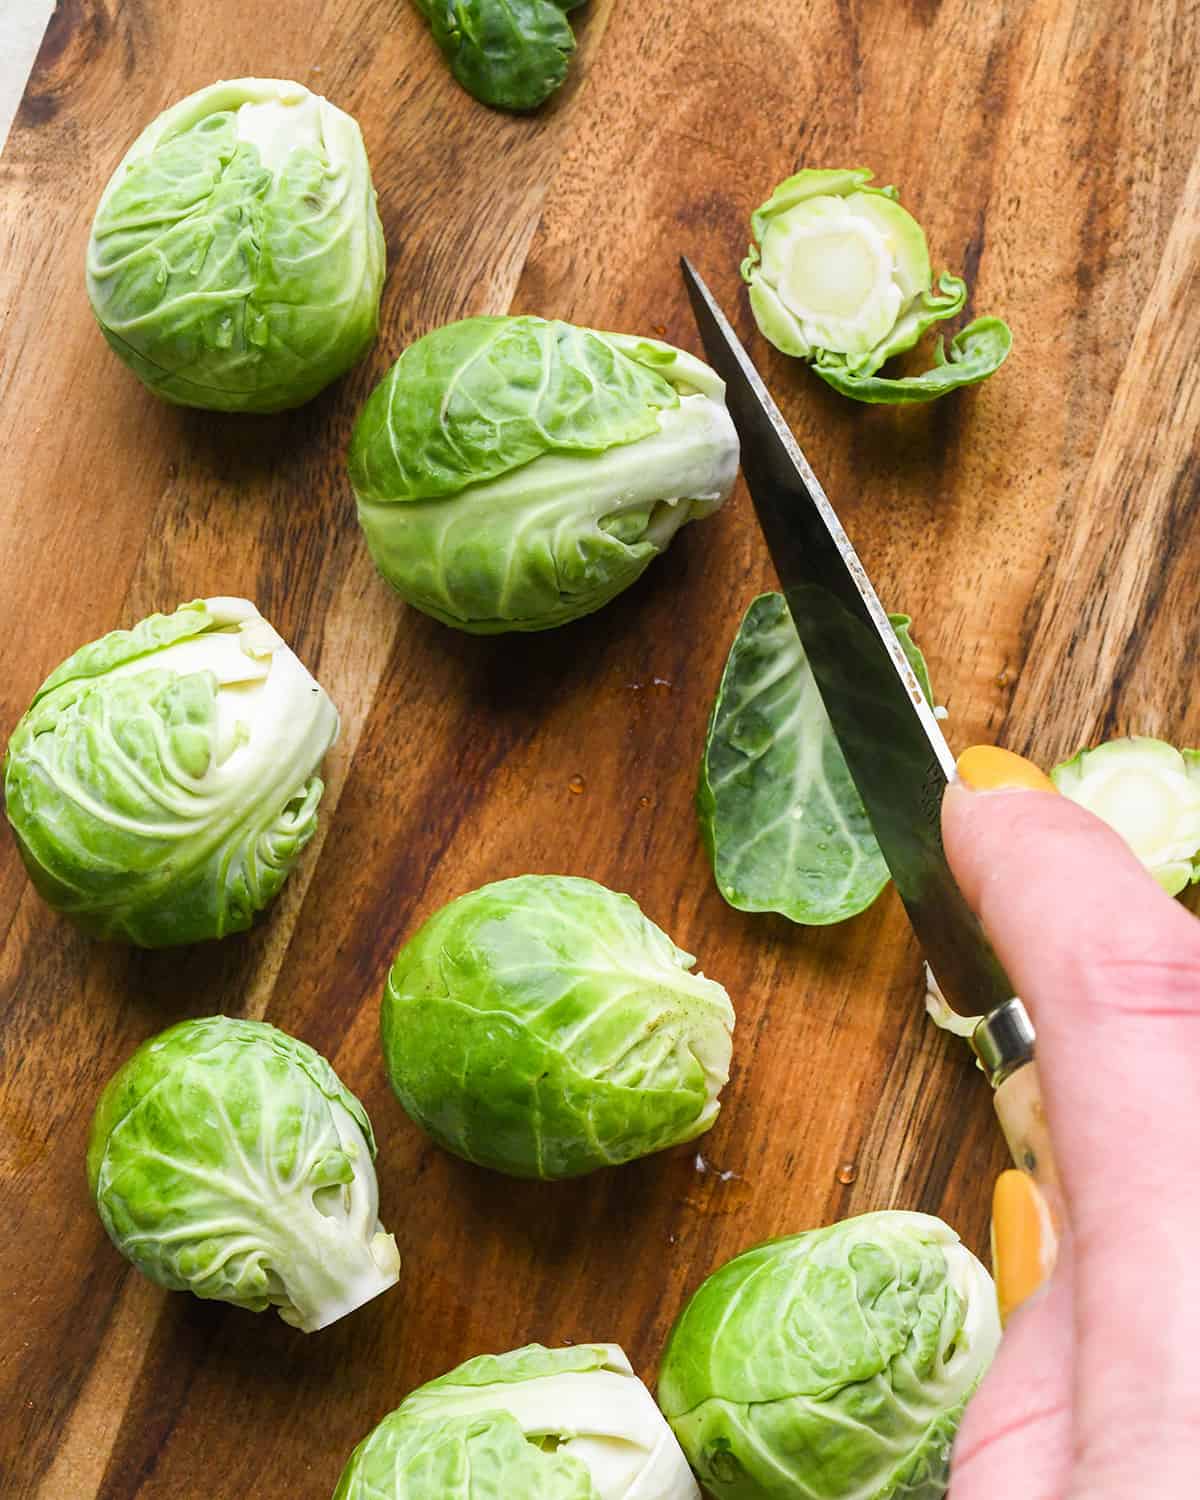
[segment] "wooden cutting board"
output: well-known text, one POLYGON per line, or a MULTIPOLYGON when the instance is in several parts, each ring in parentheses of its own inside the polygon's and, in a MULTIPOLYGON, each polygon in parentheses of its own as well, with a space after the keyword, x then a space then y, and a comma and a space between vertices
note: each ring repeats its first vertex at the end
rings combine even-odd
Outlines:
POLYGON ((888 1204, 943 1214, 982 1251, 991 1184, 1004 1159, 985 1087, 962 1047, 923 1020, 919 957, 893 893, 848 925, 816 932, 725 908, 699 845, 692 800, 708 708, 742 608, 774 580, 743 491, 716 519, 688 529, 633 590, 592 619, 543 636, 478 640, 450 632, 398 603, 374 572, 355 522, 342 456, 360 403, 407 342, 446 319, 513 308, 697 345, 675 264, 686 249, 731 309, 890 606, 914 614, 955 745, 997 740, 1049 764, 1095 737, 1133 730, 1199 743, 1200 468, 1200 10, 1188 0, 920 0, 860 7, 829 0, 593 1, 579 18, 580 54, 564 94, 532 120, 492 114, 458 90, 405 0, 206 0, 60 0, 0 167, 0 733, 6 738, 42 677, 78 644, 195 595, 250 595, 322 678, 344 715, 317 839, 267 920, 251 935, 194 950, 147 954, 85 942, 34 897, 7 836, 0 843, 0 1182, 0 1490, 14 1500, 328 1498, 350 1447, 413 1386, 471 1355, 535 1340, 619 1340, 649 1378, 681 1300, 720 1261, 760 1239, 888 1204), (466 888, 527 870, 581 873, 631 893, 735 997, 737 1058, 720 1121, 701 1144, 567 1185, 521 1185, 449 1159, 411 1126, 388 1091, 377 1045, 378 998, 390 955, 427 914, 466 888), (83 296, 82 258, 96 197, 130 140, 160 109, 204 83, 245 74, 293 76, 358 116, 370 153, 390 253, 381 338, 363 365, 307 408, 274 418, 242 419, 174 409, 154 400, 103 346, 83 296), (171 1021, 220 1010, 266 1017, 321 1049, 364 1101, 379 1133, 382 1211, 406 1258, 401 1287, 320 1335, 153 1288, 106 1242, 83 1183, 85 1133, 99 1088, 139 1041, 171 1021), (987 385, 924 409, 869 409, 847 403, 756 338, 737 280, 749 213, 796 165, 865 165, 899 186, 928 233, 935 261, 967 274, 975 312, 1001 312, 1014 328, 1014 355, 987 385))

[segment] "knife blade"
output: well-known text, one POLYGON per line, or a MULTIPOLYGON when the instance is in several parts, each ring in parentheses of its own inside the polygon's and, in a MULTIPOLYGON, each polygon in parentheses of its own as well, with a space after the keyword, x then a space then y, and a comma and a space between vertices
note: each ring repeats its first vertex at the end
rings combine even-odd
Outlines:
POLYGON ((685 256, 680 264, 708 360, 726 384, 726 401, 741 441, 743 473, 785 597, 836 736, 918 940, 944 994, 955 1009, 969 1013, 988 1012, 1011 1001, 1014 991, 979 923, 967 905, 950 870, 941 838, 940 811, 943 794, 954 771, 954 758, 866 572, 816 476, 726 317, 685 256))

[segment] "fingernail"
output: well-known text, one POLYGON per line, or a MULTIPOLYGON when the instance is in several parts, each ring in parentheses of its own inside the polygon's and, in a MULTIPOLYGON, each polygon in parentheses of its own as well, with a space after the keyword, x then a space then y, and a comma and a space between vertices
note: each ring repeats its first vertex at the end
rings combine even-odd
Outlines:
POLYGON ((994 1188, 992 1218, 992 1260, 1002 1323, 1006 1322, 1011 1313, 1041 1288, 1053 1270, 1057 1242, 1046 1200, 1033 1178, 1026 1172, 1008 1169, 999 1176, 994 1188))
POLYGON ((973 791, 1020 789, 1056 791, 1049 777, 1029 760, 1013 752, 993 746, 977 745, 967 749, 958 758, 956 767, 958 779, 973 791))

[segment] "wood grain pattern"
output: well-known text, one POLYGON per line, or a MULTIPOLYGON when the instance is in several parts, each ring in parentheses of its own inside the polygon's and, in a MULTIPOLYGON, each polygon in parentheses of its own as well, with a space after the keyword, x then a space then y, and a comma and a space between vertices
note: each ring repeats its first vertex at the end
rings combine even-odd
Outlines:
POLYGON ((251 595, 320 676, 344 714, 318 843, 255 933, 187 953, 140 954, 85 943, 33 896, 8 838, 0 846, 0 1185, 0 1490, 17 1500, 327 1497, 351 1445, 414 1384, 477 1352, 538 1340, 617 1338, 648 1377, 681 1299, 718 1262, 760 1238, 891 1203, 944 1214, 978 1250, 1003 1149, 985 1089, 959 1044, 931 1032, 920 1013, 919 959, 894 895, 846 926, 817 933, 727 910, 712 884, 690 806, 707 710, 741 609, 772 578, 744 496, 683 536, 626 597, 591 619, 540 638, 468 640, 398 605, 372 570, 356 526, 341 457, 360 402, 407 341, 450 317, 514 307, 696 344, 674 262, 685 248, 751 334, 736 278, 750 210, 795 166, 869 163, 921 217, 936 260, 968 274, 973 312, 1001 311, 1014 326, 1015 353, 993 382, 924 410, 855 408, 754 338, 751 346, 890 606, 914 614, 956 745, 998 739, 1048 762, 1098 734, 1134 728, 1197 744, 1200 375, 1200 11, 1190 0, 924 1, 858 8, 833 0, 592 1, 580 18, 581 52, 565 92, 535 120, 508 119, 479 108, 452 83, 416 15, 400 1, 61 0, 0 167, 0 558, 0 734, 7 736, 43 675, 81 641, 197 594, 251 595), (735 1072, 699 1171, 693 1147, 568 1185, 512 1184, 446 1157, 420 1136, 388 1093, 377 1048, 377 1000, 390 954, 424 916, 464 888, 529 869, 582 873, 628 891, 731 991, 739 1012, 735 1072), (367 136, 390 253, 380 344, 349 378, 298 413, 242 420, 163 407, 118 366, 95 331, 82 290, 82 254, 97 194, 134 133, 167 103, 217 77, 253 73, 296 77, 356 114, 367 136), (381 1140, 381 1202, 406 1259, 402 1287, 319 1336, 152 1288, 105 1241, 83 1184, 83 1144, 98 1088, 141 1038, 175 1020, 220 1009, 263 1015, 322 1049, 366 1104, 381 1140))

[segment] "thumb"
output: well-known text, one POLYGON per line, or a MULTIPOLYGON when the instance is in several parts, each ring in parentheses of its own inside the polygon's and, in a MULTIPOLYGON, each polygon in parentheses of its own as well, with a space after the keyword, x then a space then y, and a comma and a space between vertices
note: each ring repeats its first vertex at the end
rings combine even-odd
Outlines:
POLYGON ((1085 1454, 1146 1451, 1140 1437, 1151 1423, 1195 1421, 1200 1411, 1200 1382, 1191 1353, 1200 1341, 1200 1260, 1195 1255, 1200 1216, 1200 924, 1161 890, 1119 836, 1080 807, 1050 791, 1030 789, 1029 763, 992 750, 985 759, 969 751, 943 803, 943 827, 948 858, 969 904, 975 909, 1036 1025, 1043 1090, 1076 1251, 1075 1298, 1079 1357, 1076 1396, 1076 1438, 1085 1454), (1167 1298, 1170 1314, 1154 1315, 1150 1309, 1167 1298))

